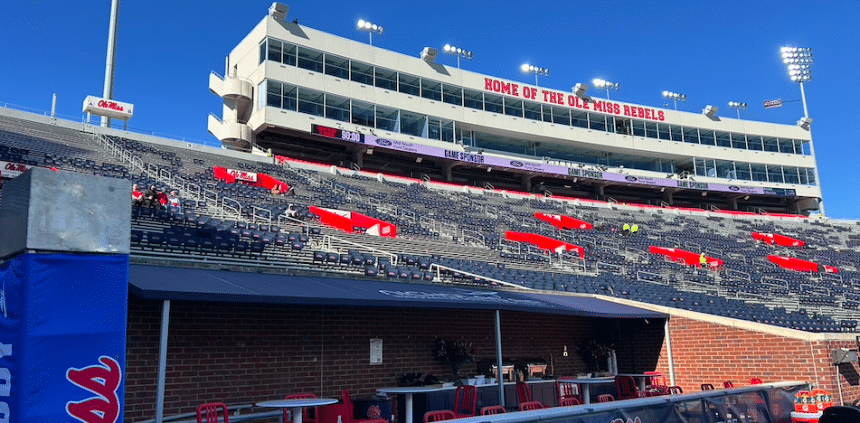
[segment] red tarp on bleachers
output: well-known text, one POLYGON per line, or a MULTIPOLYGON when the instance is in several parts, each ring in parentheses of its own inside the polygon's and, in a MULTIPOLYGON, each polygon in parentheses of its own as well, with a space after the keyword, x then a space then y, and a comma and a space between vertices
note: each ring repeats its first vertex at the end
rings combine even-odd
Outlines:
POLYGON ((785 236, 778 234, 752 232, 751 235, 755 240, 764 242, 772 245, 774 244, 782 246, 797 247, 801 247, 805 245, 804 241, 785 236))
POLYGON ((525 242, 536 246, 539 248, 556 252, 567 251, 576 251, 582 259, 584 256, 584 251, 582 247, 536 234, 510 231, 506 231, 505 235, 505 239, 511 241, 525 242))
MULTIPOLYGON (((766 256, 769 261, 785 269, 804 272, 819 272, 819 264, 813 262, 797 259, 798 258, 771 255, 766 256)), ((830 266, 823 266, 825 272, 830 273, 838 273, 838 269, 830 266)))
POLYGON ((270 190, 277 186, 281 192, 287 192, 289 188, 288 184, 280 181, 268 175, 260 173, 230 169, 217 166, 213 168, 213 176, 218 179, 223 180, 229 183, 234 183, 238 180, 253 186, 258 186, 270 190))
POLYGON ((309 211, 319 216, 323 224, 345 232, 353 233, 355 227, 366 228, 366 234, 377 236, 384 237, 396 238, 397 229, 395 225, 388 222, 383 221, 355 212, 320 208, 315 206, 310 206, 309 211))
MULTIPOLYGON (((669 257, 674 261, 682 261, 686 264, 692 266, 700 266, 700 254, 679 249, 650 246, 648 251, 653 254, 664 255, 669 257)), ((723 266, 723 260, 712 257, 706 256, 706 262, 712 267, 719 267, 723 266)))
POLYGON ((533 214, 537 219, 541 220, 561 229, 576 229, 591 230, 592 226, 591 224, 568 216, 562 215, 538 213, 533 214))

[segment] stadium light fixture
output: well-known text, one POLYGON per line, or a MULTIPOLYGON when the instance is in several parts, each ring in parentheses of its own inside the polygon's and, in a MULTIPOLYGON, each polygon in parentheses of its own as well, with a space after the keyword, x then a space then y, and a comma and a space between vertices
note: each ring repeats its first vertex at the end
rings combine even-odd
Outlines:
POLYGON ((538 76, 542 76, 547 77, 549 76, 549 69, 542 68, 527 64, 523 64, 521 67, 521 71, 525 74, 535 74, 535 86, 539 85, 538 82, 538 76))
POLYGON ((435 48, 429 47, 425 47, 420 54, 420 58, 426 62, 429 63, 433 63, 438 53, 438 52, 435 48))
POLYGON ((583 97, 590 86, 586 85, 588 84, 578 83, 572 88, 573 93, 578 97, 583 97))
MULTIPOLYGON (((809 116, 805 95, 804 82, 812 80, 811 67, 813 63, 813 56, 811 48, 802 48, 785 46, 780 49, 781 57, 783 62, 786 66, 790 79, 794 82, 799 83, 804 116, 797 121, 797 125, 805 130, 810 130, 810 125, 813 121, 809 116)), ((813 167, 816 186, 820 186, 820 182, 817 164, 813 167)), ((813 158, 815 158, 813 142, 810 138, 809 145, 810 153, 813 158)), ((819 211, 822 216, 825 215, 823 202, 819 202, 819 211)))
POLYGON ((740 119, 740 110, 746 110, 748 105, 746 103, 731 101, 728 102, 728 107, 732 109, 735 109, 737 112, 738 119, 740 119))
POLYGON ((668 91, 663 91, 662 94, 663 97, 668 99, 672 99, 674 103, 674 107, 677 111, 677 101, 686 102, 686 95, 668 91))
POLYGON ((598 89, 606 89, 607 95, 607 99, 609 99, 609 90, 619 91, 620 84, 613 82, 608 81, 603 79, 595 78, 592 82, 594 87, 598 89))
POLYGON ((708 105, 703 109, 702 113, 709 118, 713 119, 718 111, 718 107, 710 105, 708 105))
POLYGON ((380 25, 374 24, 368 21, 362 20, 364 19, 359 19, 357 23, 357 30, 367 31, 369 34, 369 42, 372 47, 372 37, 373 33, 377 33, 382 36, 384 28, 380 25))
POLYGON ((460 69, 460 59, 463 58, 467 59, 471 61, 473 56, 473 52, 469 51, 447 44, 443 47, 443 51, 447 54, 452 55, 457 57, 457 65, 460 69))

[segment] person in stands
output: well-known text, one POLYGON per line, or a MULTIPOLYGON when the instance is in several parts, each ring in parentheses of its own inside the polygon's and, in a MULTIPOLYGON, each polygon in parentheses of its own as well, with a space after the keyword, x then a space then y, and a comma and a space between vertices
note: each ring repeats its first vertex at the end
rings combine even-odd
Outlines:
POLYGON ((163 190, 157 190, 156 194, 157 204, 156 208, 160 209, 166 207, 168 203, 168 198, 167 194, 164 193, 163 190))
POLYGON ((181 212, 181 203, 178 194, 177 190, 172 190, 168 196, 167 199, 168 206, 172 209, 181 212))
POLYGON ((701 253, 699 258, 700 266, 700 267, 704 268, 707 267, 707 258, 705 255, 705 253, 701 253))
POLYGON ((633 224, 632 226, 631 224, 630 233, 631 235, 635 235, 638 231, 639 229, 638 224, 633 224))
POLYGON ((630 234, 630 226, 628 223, 624 223, 622 227, 622 234, 625 235, 625 236, 630 234))
POLYGON ((146 208, 158 208, 159 203, 157 197, 158 191, 156 185, 150 185, 149 189, 143 192, 142 206, 146 208))
POLYGON ((140 191, 138 186, 137 184, 133 184, 132 189, 132 193, 131 198, 133 207, 139 207, 142 205, 143 199, 143 192, 140 191))

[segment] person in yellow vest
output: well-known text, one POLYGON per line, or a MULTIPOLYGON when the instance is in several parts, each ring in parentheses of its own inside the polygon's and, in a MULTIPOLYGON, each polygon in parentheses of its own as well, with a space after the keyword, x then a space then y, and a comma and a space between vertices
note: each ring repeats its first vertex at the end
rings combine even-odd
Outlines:
POLYGON ((637 224, 633 224, 630 229, 630 231, 631 235, 635 235, 638 232, 639 228, 637 224))
POLYGON ((622 227, 623 235, 629 235, 630 233, 630 226, 628 223, 624 223, 622 227))
POLYGON ((699 259, 700 263, 700 267, 704 267, 703 268, 707 266, 707 259, 704 253, 701 253, 699 259))

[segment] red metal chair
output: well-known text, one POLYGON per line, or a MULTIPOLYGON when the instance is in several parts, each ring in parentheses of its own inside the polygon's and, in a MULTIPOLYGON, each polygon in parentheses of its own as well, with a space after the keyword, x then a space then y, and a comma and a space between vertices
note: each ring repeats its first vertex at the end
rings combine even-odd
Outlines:
POLYGON ((457 387, 455 394, 454 414, 456 418, 471 417, 476 416, 477 396, 477 388, 473 385, 462 385, 457 387))
POLYGON ((531 402, 533 401, 531 390, 528 384, 524 382, 517 382, 516 387, 517 391, 518 399, 520 403, 531 402))
POLYGON ((526 411, 543 409, 544 407, 542 403, 535 401, 531 401, 527 402, 524 402, 520 403, 519 408, 520 411, 526 411))
POLYGON ((337 423, 339 415, 342 423, 388 423, 386 419, 382 418, 374 419, 354 419, 353 414, 354 407, 347 389, 342 392, 342 403, 335 404, 318 407, 316 419, 317 423, 337 423))
MULTIPOLYGON (((315 406, 313 409, 313 413, 311 416, 311 410, 308 408, 304 408, 302 417, 302 421, 306 423, 316 423, 316 416, 317 414, 315 406)), ((318 397, 312 393, 300 393, 298 394, 293 394, 287 395, 284 399, 288 400, 291 399, 314 399, 318 397)), ((292 423, 290 411, 284 408, 283 415, 283 423, 292 423)))
POLYGON ((197 409, 197 423, 229 423, 229 420, 227 406, 223 403, 218 402, 212 403, 201 404, 197 409))
POLYGON ((570 398, 576 398, 582 404, 582 398, 580 389, 578 384, 574 382, 574 378, 559 378, 556 382, 558 395, 559 399, 559 404, 563 399, 570 398))
POLYGON ((641 398, 645 396, 645 394, 640 392, 633 377, 629 376, 615 376, 615 383, 619 399, 621 400, 641 398))
POLYGON ((713 385, 709 383, 704 383, 706 384, 701 384, 701 390, 703 391, 710 390, 714 390, 714 386, 713 385))
POLYGON ((763 383, 762 379, 758 378, 751 378, 750 381, 750 385, 762 384, 763 383))
POLYGON ((434 411, 429 411, 424 414, 424 423, 436 422, 439 421, 450 420, 455 418, 454 412, 450 410, 438 410, 434 411))
POLYGON ((665 378, 661 372, 652 371, 648 372, 647 371, 643 373, 647 375, 646 382, 646 386, 647 394, 651 396, 668 395, 669 393, 667 384, 665 378))
POLYGON ((578 398, 574 397, 566 397, 568 398, 563 398, 559 400, 559 407, 573 406, 580 405, 581 405, 581 403, 578 398))
POLYGON ((615 401, 615 399, 613 395, 609 394, 600 394, 602 395, 598 395, 597 399, 598 403, 602 403, 615 401))
POLYGON ((506 409, 503 406, 499 405, 492 405, 494 406, 489 406, 481 408, 481 414, 482 416, 487 415, 492 415, 506 413, 506 409))
POLYGON ((733 382, 731 381, 724 381, 723 384, 724 388, 733 388, 734 386, 733 382))
POLYGON ((684 393, 683 392, 683 389, 679 386, 671 386, 667 388, 669 389, 668 390, 671 395, 680 394, 684 393))

